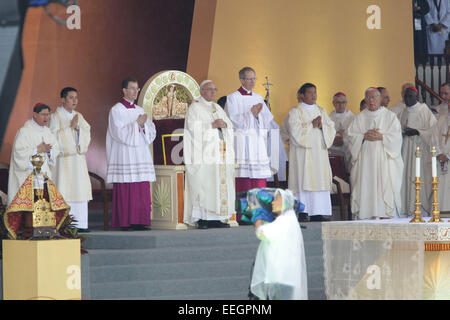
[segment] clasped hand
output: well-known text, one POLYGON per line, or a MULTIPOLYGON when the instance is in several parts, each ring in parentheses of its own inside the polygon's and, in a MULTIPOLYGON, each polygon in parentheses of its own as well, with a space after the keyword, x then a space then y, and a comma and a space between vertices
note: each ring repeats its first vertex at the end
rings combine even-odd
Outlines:
POLYGON ((404 130, 404 134, 407 136, 421 135, 420 134, 418 130, 407 127, 404 130))
POLYGON ((316 117, 315 120, 314 118, 312 122, 313 128, 322 128, 322 121, 321 116, 316 117))
POLYGON ((43 152, 47 153, 50 152, 51 148, 52 150, 52 145, 50 144, 46 144, 43 139, 41 143, 41 145, 40 143, 37 147, 37 152, 40 153, 45 153, 43 152))
POLYGON ((383 135, 380 133, 378 128, 374 128, 367 131, 364 135, 364 139, 370 141, 378 141, 383 140, 383 135))
POLYGON ((259 113, 260 113, 263 107, 263 104, 262 103, 258 103, 258 104, 252 106, 251 111, 254 116, 257 117, 259 113))
POLYGON ((143 127, 145 124, 147 120, 147 114, 142 114, 138 116, 137 121, 138 125, 141 127, 143 127))

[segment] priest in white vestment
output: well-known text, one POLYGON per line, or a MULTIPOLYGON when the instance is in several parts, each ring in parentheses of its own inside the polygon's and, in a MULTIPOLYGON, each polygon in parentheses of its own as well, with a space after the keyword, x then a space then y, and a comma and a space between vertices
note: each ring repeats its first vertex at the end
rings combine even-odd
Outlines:
POLYGON ((365 93, 367 108, 358 114, 348 129, 348 134, 352 159, 351 182, 352 188, 351 201, 352 213, 360 219, 389 218, 396 217, 401 204, 400 190, 403 167, 403 162, 401 157, 402 135, 400 123, 395 114, 384 108, 380 107, 381 99, 380 93, 377 88, 368 88, 365 93))
POLYGON ((439 94, 440 96, 444 101, 442 101, 439 105, 435 107, 435 109, 437 113, 435 116, 438 118, 440 115, 448 113, 448 106, 450 103, 450 82, 448 82, 441 85, 439 94))
POLYGON ((156 180, 152 157, 150 151, 150 145, 156 137, 156 131, 154 123, 148 118, 143 108, 134 103, 139 91, 137 79, 127 78, 122 82, 123 98, 110 109, 106 141, 107 169, 107 183, 113 183, 112 216, 112 227, 120 227, 123 231, 136 230, 148 230, 151 223, 151 199, 150 182, 156 180))
POLYGON ((435 117, 426 104, 418 102, 418 90, 414 87, 409 87, 405 89, 404 99, 406 107, 399 115, 403 133, 402 154, 404 165, 401 194, 402 199, 401 216, 409 216, 413 214, 415 209, 415 184, 412 182, 415 181, 415 159, 416 147, 420 147, 422 155, 421 162, 421 179, 423 182, 421 193, 421 201, 422 211, 431 213, 431 203, 429 198, 431 194, 431 144, 432 128, 437 122, 435 117))
MULTIPOLYGON (((8 205, 11 203, 21 186, 32 171, 33 167, 30 160, 32 155, 39 154, 44 157, 44 163, 40 170, 52 180, 52 174, 50 167, 55 166, 57 157, 59 153, 59 146, 56 138, 48 126, 50 118, 50 107, 41 103, 37 103, 33 109, 33 117, 25 123, 23 127, 19 129, 14 140, 11 156, 9 171, 8 186, 8 205)), ((33 182, 40 184, 42 189, 45 180, 33 182)))
POLYGON ((390 102, 390 96, 388 90, 384 87, 378 87, 377 89, 380 91, 381 95, 381 106, 387 108, 390 102))
POLYGON ((345 164, 345 169, 349 174, 351 167, 351 160, 350 151, 348 145, 348 139, 346 131, 348 127, 349 127, 355 116, 351 111, 347 109, 347 98, 344 92, 337 92, 333 97, 333 104, 335 108, 330 114, 330 119, 334 122, 335 126, 336 134, 333 144, 330 149, 332 155, 342 156, 344 160, 345 164))
POLYGON ((210 227, 229 227, 227 221, 235 211, 235 198, 234 175, 235 167, 233 125, 220 105, 215 103, 216 87, 212 80, 204 80, 200 87, 201 97, 193 102, 188 109, 185 119, 183 146, 186 169, 184 203, 184 222, 189 225, 196 226, 201 229, 206 229, 210 227))
POLYGON ((334 123, 329 117, 325 110, 316 104, 317 94, 315 85, 307 83, 300 88, 299 92, 303 102, 289 112, 290 143, 288 188, 292 191, 299 201, 306 205, 304 211, 308 214, 311 221, 327 221, 332 214, 331 199, 330 195, 332 180, 332 173, 328 154, 328 150, 332 145, 336 134, 334 123))
POLYGON ((427 24, 426 29, 428 49, 428 54, 444 54, 445 47, 445 43, 448 39, 450 24, 450 1, 446 0, 427 0, 429 5, 430 10, 424 17, 426 24, 427 24))
POLYGON ((399 116, 403 111, 406 107, 406 106, 403 99, 404 99, 404 94, 407 87, 414 87, 414 84, 410 83, 404 83, 401 88, 401 100, 394 105, 389 110, 393 112, 397 115, 397 116, 400 121, 400 117, 399 116))
POLYGON ((79 111, 75 111, 78 104, 78 92, 75 88, 67 87, 61 90, 61 97, 62 105, 51 115, 50 122, 50 129, 57 138, 61 149, 61 153, 57 160, 57 165, 52 169, 53 181, 67 203, 70 207, 70 213, 76 221, 74 225, 78 228, 79 232, 89 232, 88 225, 88 201, 92 200, 92 191, 90 179, 85 156, 89 146, 91 137, 90 132, 90 126, 79 111))
POLYGON ((437 154, 437 170, 439 182, 438 197, 439 207, 440 211, 446 213, 450 212, 450 175, 449 171, 450 155, 450 117, 448 112, 440 116, 437 123, 433 129, 433 135, 432 144, 436 146, 437 154))
MULTIPOLYGON (((227 101, 224 109, 233 125, 235 137, 235 156, 238 167, 235 174, 236 180, 236 193, 250 190, 254 188, 261 188, 266 187, 266 179, 272 176, 275 172, 277 168, 272 168, 267 149, 268 130, 270 130, 273 116, 264 101, 260 95, 252 91, 256 83, 256 73, 251 67, 245 67, 239 71, 239 78, 242 86, 239 89, 227 96, 227 101)), ((236 221, 241 222, 239 214, 236 221)), ((278 158, 278 153, 273 155, 278 158)))

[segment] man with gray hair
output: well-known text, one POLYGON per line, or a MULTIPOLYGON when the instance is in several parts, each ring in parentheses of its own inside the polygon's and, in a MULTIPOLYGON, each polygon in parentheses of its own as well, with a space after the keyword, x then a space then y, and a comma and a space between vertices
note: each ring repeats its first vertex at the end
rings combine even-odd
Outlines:
MULTIPOLYGON (((244 67, 239 72, 239 78, 242 86, 239 89, 227 96, 227 102, 225 106, 225 111, 232 122, 235 130, 235 153, 236 161, 239 167, 236 170, 236 192, 240 192, 247 191, 253 188, 261 188, 266 187, 266 179, 272 176, 271 163, 269 159, 267 147, 268 131, 271 127, 271 123, 273 116, 261 96, 253 91, 256 81, 256 75, 254 70, 249 67, 244 67)), ((240 217, 238 216, 236 221, 240 222, 240 217)))
POLYGON ((222 107, 214 102, 217 90, 213 81, 206 80, 201 83, 200 88, 201 97, 193 102, 186 113, 184 131, 184 160, 186 165, 184 207, 184 222, 192 226, 196 226, 200 229, 206 229, 212 227, 226 228, 230 226, 227 222, 235 211, 234 165, 233 126, 222 107))
POLYGON ((401 204, 400 193, 403 169, 403 161, 401 156, 402 134, 400 123, 395 114, 385 108, 381 108, 381 95, 378 89, 371 87, 365 91, 366 108, 357 115, 348 129, 348 134, 352 159, 351 180, 352 189, 351 204, 353 214, 360 219, 391 218, 398 216, 401 204))
POLYGON ((351 167, 351 160, 350 153, 348 147, 348 140, 346 130, 354 119, 355 115, 351 111, 347 109, 347 96, 342 92, 337 92, 333 97, 333 103, 335 110, 330 113, 330 118, 335 124, 336 135, 332 146, 330 149, 332 155, 336 155, 344 157, 345 167, 346 171, 349 172, 351 167))

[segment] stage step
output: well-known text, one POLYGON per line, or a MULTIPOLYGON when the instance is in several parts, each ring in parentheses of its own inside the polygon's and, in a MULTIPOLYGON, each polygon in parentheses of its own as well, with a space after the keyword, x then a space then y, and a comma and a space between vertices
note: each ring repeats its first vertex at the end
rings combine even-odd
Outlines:
MULTIPOLYGON (((260 242, 255 236, 253 226, 241 226, 236 228, 225 229, 187 230, 159 230, 126 232, 120 231, 94 231, 88 235, 84 245, 89 253, 82 258, 83 278, 83 299, 141 299, 164 300, 247 300, 251 268, 260 242)), ((321 222, 301 223, 308 228, 302 230, 305 246, 308 280, 308 291, 309 299, 321 300, 326 299, 324 291, 321 222)))

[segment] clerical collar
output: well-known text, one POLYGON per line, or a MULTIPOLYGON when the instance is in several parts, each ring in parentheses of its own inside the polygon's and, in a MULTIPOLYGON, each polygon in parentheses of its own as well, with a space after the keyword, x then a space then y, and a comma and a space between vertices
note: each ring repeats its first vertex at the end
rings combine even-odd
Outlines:
POLYGON ((206 101, 206 99, 205 99, 201 96, 200 95, 199 101, 200 101, 205 104, 208 105, 213 106, 214 102, 212 101, 206 101))
POLYGON ((408 107, 407 105, 407 110, 415 110, 420 104, 418 101, 415 105, 408 107))
POLYGON ((119 101, 128 109, 135 108, 135 106, 133 102, 130 102, 124 98, 123 98, 119 101))
POLYGON ((302 102, 301 105, 307 109, 312 109, 317 105, 315 104, 311 104, 313 105, 307 104, 304 102, 302 102))
POLYGON ((35 118, 30 119, 32 120, 32 124, 36 126, 38 128, 42 130, 46 127, 44 126, 42 126, 37 123, 34 119, 35 118))
POLYGON ((244 95, 252 96, 252 91, 249 91, 247 90, 241 86, 238 90, 239 93, 240 91, 241 95, 243 95, 246 96, 244 95))

